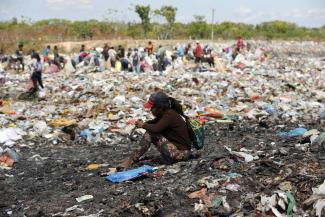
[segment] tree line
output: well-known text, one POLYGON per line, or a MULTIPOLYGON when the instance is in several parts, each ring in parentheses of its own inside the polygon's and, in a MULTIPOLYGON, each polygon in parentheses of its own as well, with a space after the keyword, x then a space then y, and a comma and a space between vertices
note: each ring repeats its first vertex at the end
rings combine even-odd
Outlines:
POLYGON ((308 40, 325 41, 325 25, 319 28, 313 28, 301 27, 294 23, 279 20, 261 23, 256 25, 226 21, 221 23, 211 24, 207 22, 204 16, 195 15, 194 20, 188 23, 182 23, 176 21, 177 8, 172 6, 163 6, 159 9, 151 9, 149 5, 135 5, 134 10, 139 16, 141 23, 133 22, 101 21, 93 19, 86 21, 73 21, 62 19, 49 19, 32 22, 23 16, 19 22, 17 18, 7 21, 0 22, 0 47, 9 47, 14 44, 21 43, 29 44, 30 43, 37 44, 75 40, 124 39, 156 39, 160 40, 173 39, 210 39, 212 30, 214 33, 214 39, 233 39, 241 36, 247 39, 261 39, 308 40), (164 20, 164 22, 156 22, 153 18, 164 20))

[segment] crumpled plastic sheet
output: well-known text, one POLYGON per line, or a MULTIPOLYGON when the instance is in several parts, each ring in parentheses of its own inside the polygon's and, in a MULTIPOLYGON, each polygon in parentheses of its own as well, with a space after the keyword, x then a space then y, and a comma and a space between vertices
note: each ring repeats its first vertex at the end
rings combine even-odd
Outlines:
POLYGON ((308 131, 306 130, 308 129, 302 128, 296 128, 287 132, 279 132, 277 135, 281 137, 293 137, 305 135, 303 134, 308 131))
POLYGON ((106 177, 106 180, 111 181, 109 182, 117 183, 125 181, 130 180, 143 176, 143 174, 147 173, 151 173, 155 171, 155 168, 147 165, 144 165, 136 169, 119 172, 112 174, 106 177))
POLYGON ((0 144, 5 144, 7 146, 12 146, 17 140, 21 140, 23 138, 21 137, 27 134, 21 129, 19 128, 1 128, 0 131, 0 144))

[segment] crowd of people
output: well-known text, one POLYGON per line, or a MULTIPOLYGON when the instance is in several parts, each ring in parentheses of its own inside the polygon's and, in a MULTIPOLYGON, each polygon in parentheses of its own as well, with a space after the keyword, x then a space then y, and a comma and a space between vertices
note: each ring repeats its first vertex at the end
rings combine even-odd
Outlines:
MULTIPOLYGON (((7 68, 13 68, 18 71, 24 71, 26 67, 24 59, 28 54, 33 59, 32 64, 27 64, 31 72, 29 93, 33 94, 43 87, 42 76, 43 69, 47 66, 54 67, 55 71, 59 71, 63 69, 68 61, 71 61, 71 65, 75 69, 86 66, 92 66, 96 67, 97 71, 102 71, 106 69, 112 69, 117 72, 122 71, 134 72, 138 74, 143 72, 158 71, 162 73, 169 66, 173 66, 176 64, 182 64, 190 62, 194 62, 198 67, 204 62, 211 67, 215 67, 215 58, 218 52, 208 45, 204 45, 198 41, 194 43, 182 44, 177 44, 173 47, 169 47, 160 45, 156 47, 152 41, 149 41, 146 46, 137 46, 133 48, 126 48, 120 44, 116 48, 105 43, 103 47, 93 47, 89 49, 82 43, 79 52, 74 55, 70 59, 65 56, 60 54, 58 46, 51 47, 50 45, 46 46, 42 52, 38 52, 34 50, 28 53, 24 51, 24 44, 19 44, 15 54, 10 56, 6 56, 1 48, 0 53, 0 58, 1 62, 7 62, 7 68)), ((221 50, 230 61, 234 61, 236 57, 245 52, 250 50, 250 43, 244 43, 243 38, 239 37, 236 44, 221 50)), ((0 82, 4 83, 4 69, 0 69, 0 82)))

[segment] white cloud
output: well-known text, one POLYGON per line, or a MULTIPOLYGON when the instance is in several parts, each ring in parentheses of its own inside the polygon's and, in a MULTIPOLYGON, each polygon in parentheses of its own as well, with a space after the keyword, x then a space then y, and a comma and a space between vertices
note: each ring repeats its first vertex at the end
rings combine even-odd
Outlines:
POLYGON ((9 14, 9 10, 4 7, 4 5, 0 5, 0 14, 5 15, 9 14))
POLYGON ((0 14, 9 14, 9 11, 5 9, 0 9, 0 14))
POLYGON ((254 11, 250 8, 242 6, 240 6, 240 7, 234 10, 233 11, 231 20, 233 20, 237 22, 252 23, 262 15, 261 12, 256 12, 254 11))
POLYGON ((73 7, 81 9, 89 9, 93 8, 93 6, 91 2, 91 0, 47 0, 48 5, 51 10, 62 10, 67 8, 68 7, 73 7))
POLYGON ((234 14, 241 17, 246 17, 244 16, 250 15, 254 12, 253 11, 251 8, 240 6, 242 7, 238 7, 240 8, 234 10, 234 14))
POLYGON ((293 9, 287 13, 286 17, 297 18, 302 18, 300 19, 307 18, 324 19, 325 17, 325 8, 314 8, 312 9, 293 9))
POLYGON ((286 20, 290 22, 300 23, 299 22, 299 20, 306 20, 304 21, 311 20, 318 20, 319 23, 324 22, 325 24, 325 8, 302 9, 292 9, 288 10, 284 13, 279 11, 255 11, 249 8, 245 7, 240 7, 240 8, 233 10, 231 20, 238 22, 251 23, 255 24, 267 21, 278 20, 286 20))
POLYGON ((261 20, 262 18, 267 19, 271 16, 270 13, 267 13, 259 11, 255 11, 252 9, 247 7, 241 6, 237 9, 233 10, 231 20, 233 20, 237 22, 250 23, 258 23, 258 20, 261 20))

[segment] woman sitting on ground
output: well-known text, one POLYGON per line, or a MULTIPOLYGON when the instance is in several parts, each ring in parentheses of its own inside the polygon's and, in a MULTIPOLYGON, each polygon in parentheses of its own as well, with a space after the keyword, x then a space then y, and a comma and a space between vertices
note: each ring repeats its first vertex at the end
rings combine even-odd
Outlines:
POLYGON ((136 127, 145 129, 146 131, 138 146, 138 147, 131 157, 120 164, 121 167, 128 167, 139 160, 141 156, 147 152, 151 144, 155 146, 165 161, 170 164, 180 161, 188 160, 191 155, 191 147, 192 143, 188 131, 187 125, 185 121, 177 110, 177 108, 172 108, 175 103, 171 103, 172 98, 161 92, 158 92, 151 95, 148 102, 146 103, 144 107, 150 109, 155 119, 148 121, 144 123, 141 119, 136 122, 136 127))

